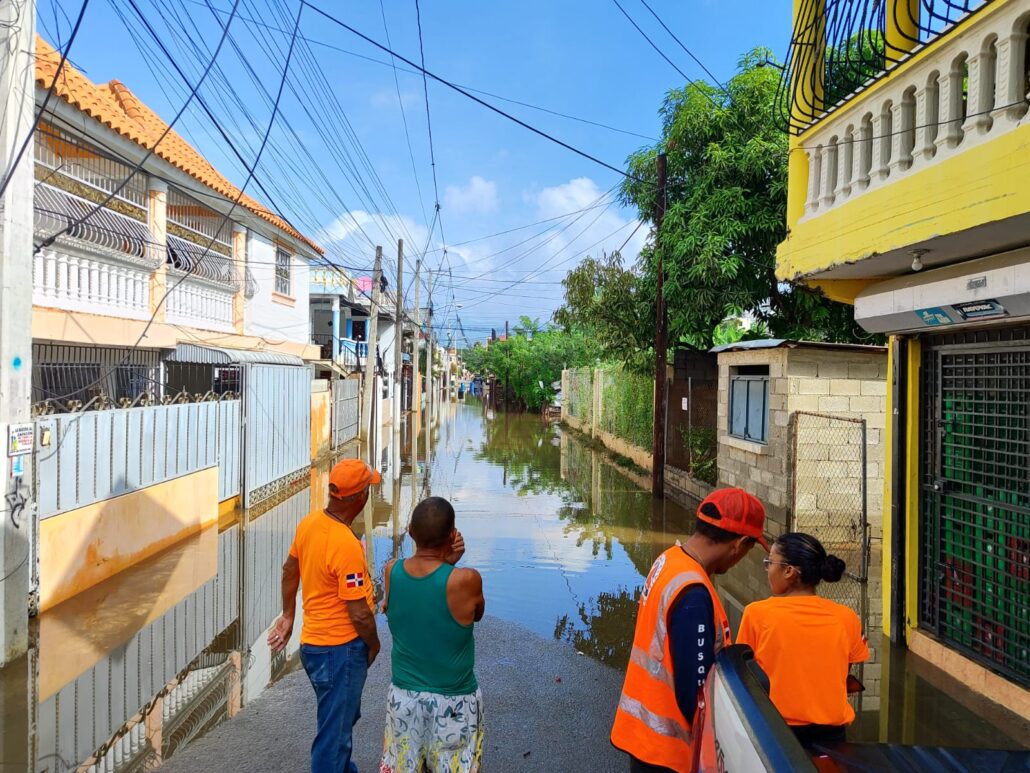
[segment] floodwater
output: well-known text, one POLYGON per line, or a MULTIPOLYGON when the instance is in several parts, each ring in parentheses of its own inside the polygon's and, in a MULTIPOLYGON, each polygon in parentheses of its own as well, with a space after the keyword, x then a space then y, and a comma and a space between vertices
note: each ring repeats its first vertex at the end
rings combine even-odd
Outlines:
MULTIPOLYGON (((28 656, 0 671, 0 771, 131 771, 149 769, 232 715, 296 664, 296 639, 284 654, 272 657, 264 641, 280 609, 279 570, 299 519, 326 502, 328 466, 314 467, 308 480, 248 513, 226 517, 221 524, 45 612, 34 624, 35 642, 28 656)), ((377 579, 389 559, 412 553, 404 529, 413 502, 431 493, 451 499, 468 548, 463 562, 483 572, 488 613, 522 624, 536 635, 561 640, 585 655, 622 669, 628 657, 637 592, 655 556, 689 531, 693 516, 689 504, 651 498, 644 474, 614 465, 605 453, 536 416, 494 414, 473 401, 442 406, 434 430, 413 440, 406 430, 397 443, 388 428, 371 453, 385 479, 354 529, 363 536, 377 579)), ((859 717, 851 730, 852 740, 1015 748, 1030 738, 1026 722, 975 698, 951 678, 882 644, 869 600, 858 587, 856 605, 866 618, 875 660, 859 674, 868 689, 856 702, 859 717)), ((749 601, 724 590, 731 615, 749 601)))

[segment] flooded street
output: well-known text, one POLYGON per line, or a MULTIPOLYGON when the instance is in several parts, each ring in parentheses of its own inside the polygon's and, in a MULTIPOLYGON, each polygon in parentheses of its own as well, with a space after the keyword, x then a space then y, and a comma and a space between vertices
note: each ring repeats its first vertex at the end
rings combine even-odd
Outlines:
MULTIPOLYGON (((211 529, 47 611, 35 624, 37 647, 1 673, 3 737, 0 747, 3 771, 148 770, 235 714, 296 665, 296 636, 285 654, 272 658, 264 640, 281 607, 279 571, 299 519, 326 502, 328 465, 322 465, 293 490, 249 513, 224 513, 218 529, 211 529)), ((580 438, 535 416, 494 414, 475 402, 445 405, 429 437, 403 435, 397 444, 389 429, 373 450, 384 481, 355 530, 365 538, 377 582, 388 560, 412 553, 404 531, 412 503, 431 493, 451 499, 468 548, 463 562, 483 572, 488 615, 521 625, 541 637, 566 643, 582 654, 619 670, 625 665, 632 636, 636 595, 655 556, 691 529, 692 510, 671 500, 655 501, 646 489, 644 474, 619 467, 580 438)), ((882 645, 879 632, 867 629, 876 656, 863 675, 866 686, 852 740, 1009 747, 1026 743, 1026 726, 975 701, 955 683, 882 645)), ((753 599, 727 598, 732 610, 753 599)))

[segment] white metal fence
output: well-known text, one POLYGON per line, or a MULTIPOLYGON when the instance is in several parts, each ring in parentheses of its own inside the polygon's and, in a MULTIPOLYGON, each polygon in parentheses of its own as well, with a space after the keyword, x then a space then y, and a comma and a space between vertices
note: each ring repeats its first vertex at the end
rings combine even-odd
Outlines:
POLYGON ((240 400, 215 401, 41 416, 36 418, 35 498, 41 519, 131 492, 215 465, 219 466, 219 498, 224 501, 240 492, 240 400))

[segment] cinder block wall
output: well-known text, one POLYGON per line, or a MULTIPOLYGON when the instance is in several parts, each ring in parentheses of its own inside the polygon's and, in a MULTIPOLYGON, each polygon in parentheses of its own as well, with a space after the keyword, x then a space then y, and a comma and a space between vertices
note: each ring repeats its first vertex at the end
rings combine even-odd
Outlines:
POLYGON ((719 440, 718 461, 720 486, 742 487, 759 498, 767 508, 767 530, 775 535, 786 530, 789 483, 788 468, 789 451, 787 349, 765 349, 760 350, 721 353, 718 358, 719 374, 718 432, 719 440), (730 371, 737 365, 769 365, 769 411, 767 444, 761 444, 733 437, 729 433, 730 371))
MULTIPOLYGON (((882 351, 802 349, 786 350, 788 382, 787 407, 789 413, 802 412, 819 413, 866 420, 866 462, 868 518, 872 536, 879 537, 882 526, 884 459, 884 433, 886 422, 887 359, 882 351)), ((807 431, 802 424, 798 447, 798 468, 808 480, 799 480, 799 518, 804 513, 821 513, 827 516, 840 502, 839 492, 849 485, 845 482, 861 475, 859 449, 847 446, 858 442, 857 433, 845 433, 838 430, 807 431), (821 501, 819 493, 820 486, 823 490, 821 501)))

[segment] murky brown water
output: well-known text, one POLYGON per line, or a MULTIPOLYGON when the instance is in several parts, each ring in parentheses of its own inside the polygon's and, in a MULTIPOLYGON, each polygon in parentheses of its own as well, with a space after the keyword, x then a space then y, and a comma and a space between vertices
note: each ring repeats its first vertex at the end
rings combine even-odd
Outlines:
MULTIPOLYGON (((327 467, 313 469, 308 484, 190 540, 48 611, 37 620, 37 643, 28 657, 0 671, 0 771, 68 771, 85 763, 94 771, 146 770, 232 715, 295 664, 296 640, 283 655, 272 657, 264 642, 267 631, 280 610, 279 570, 298 520, 325 503, 327 467)), ((646 478, 613 465, 605 455, 535 416, 493 415, 473 402, 447 405, 429 437, 419 436, 412 480, 411 441, 406 432, 398 444, 388 432, 373 453, 385 478, 365 516, 354 527, 366 538, 377 576, 389 559, 412 552, 404 530, 412 502, 432 492, 453 501, 467 546, 465 561, 483 572, 488 613, 518 622, 538 634, 568 642, 576 650, 620 669, 627 660, 637 592, 655 556, 690 530, 691 511, 672 501, 656 502, 645 489, 646 478)), ((855 740, 995 747, 1015 747, 1027 739, 1027 725, 992 708, 934 670, 876 643, 882 638, 870 627, 876 657, 861 675, 867 687, 852 734, 855 740)), ((732 583, 724 584, 731 613, 749 601, 732 583)))

